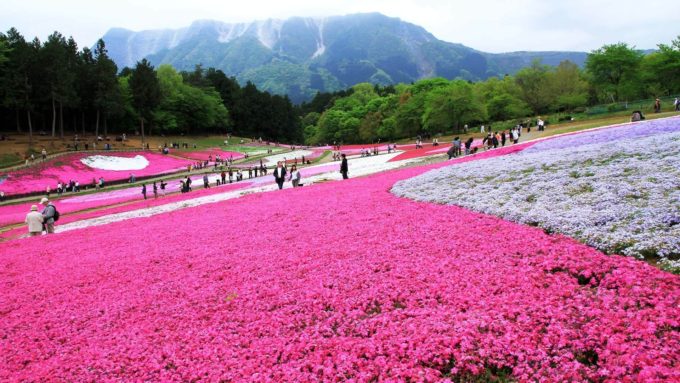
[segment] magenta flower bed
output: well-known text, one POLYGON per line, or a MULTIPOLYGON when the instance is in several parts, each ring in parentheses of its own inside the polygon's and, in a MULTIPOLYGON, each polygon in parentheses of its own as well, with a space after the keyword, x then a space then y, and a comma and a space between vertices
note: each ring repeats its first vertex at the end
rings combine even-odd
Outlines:
POLYGON ((213 162, 219 154, 222 160, 233 158, 234 161, 239 159, 244 158, 244 154, 239 152, 229 151, 225 151, 218 148, 211 148, 206 150, 196 151, 191 151, 187 152, 183 151, 175 151, 171 150, 171 154, 177 156, 195 160, 207 161, 211 157, 213 162))
MULTIPOLYGON (((202 184, 195 180, 196 184, 191 193, 169 195, 162 197, 159 189, 159 197, 154 200, 152 189, 148 189, 147 195, 148 199, 144 200, 141 194, 141 188, 134 188, 138 194, 114 202, 97 205, 93 204, 89 206, 80 205, 75 208, 66 204, 61 205, 60 201, 54 202, 61 214, 70 214, 62 216, 56 226, 67 224, 73 222, 141 209, 167 204, 204 196, 226 192, 245 188, 251 186, 252 182, 246 181, 215 187, 214 184, 208 189, 203 189, 202 184), (111 206, 115 203, 124 203, 129 202, 123 205, 111 206), (101 208, 93 211, 79 212, 88 209, 94 209, 101 208)), ((0 234, 0 238, 5 239, 10 239, 22 236, 27 233, 27 227, 23 226, 15 229, 9 230, 0 234)), ((0 219, 12 219, 10 223, 22 223, 31 206, 29 204, 27 210, 18 212, 14 215, 0 215, 0 219)), ((178 189, 178 187, 169 188, 174 183, 178 183, 178 181, 174 181, 169 183, 167 191, 169 192, 173 189, 178 189)))
POLYGON ((94 152, 90 153, 76 153, 55 158, 26 169, 11 172, 0 175, 8 177, 0 183, 0 189, 8 195, 45 191, 48 185, 55 192, 58 181, 67 182, 71 180, 78 181, 82 187, 86 185, 91 185, 93 178, 104 177, 105 181, 127 179, 132 172, 136 177, 148 176, 168 173, 186 168, 192 161, 172 157, 150 152, 94 152), (80 160, 91 155, 101 155, 131 158, 139 155, 143 156, 150 162, 146 168, 139 170, 125 170, 119 171, 95 169, 83 164, 80 160))
MULTIPOLYGON (((58 199, 52 199, 60 214, 68 214, 80 211, 105 207, 137 200, 144 203, 140 185, 129 188, 92 194, 74 195, 58 199)), ((202 175, 196 175, 191 177, 194 192, 182 195, 172 196, 157 200, 158 203, 148 206, 155 206, 163 203, 174 202, 178 200, 194 198, 200 196, 246 187, 252 184, 249 179, 223 187, 215 188, 215 184, 211 179, 211 188, 207 190, 203 189, 202 175)), ((38 205, 39 200, 36 196, 37 201, 15 205, 0 206, 0 227, 12 224, 23 223, 26 215, 30 210, 31 205, 37 204, 41 211, 43 206, 38 205)), ((167 180, 166 193, 174 193, 180 190, 179 178, 171 180, 167 180)), ((149 200, 153 199, 153 190, 152 183, 147 183, 147 196, 149 200)), ((128 211, 140 207, 135 205, 127 205, 114 212, 128 211)), ((65 217, 60 219, 59 225, 76 220, 73 216, 68 221, 65 217)), ((105 214, 112 214, 111 209, 107 209, 105 214)), ((84 219, 82 215, 78 215, 77 219, 84 219)), ((157 193, 161 196, 160 185, 157 193)))
POLYGON ((680 278, 629 258, 607 256, 565 237, 547 235, 542 231, 455 207, 419 203, 395 197, 388 191, 395 182, 433 167, 404 169, 375 176, 255 195, 158 216, 54 235, 0 244, 0 381, 294 381, 465 381, 476 375, 505 373, 516 381, 678 381, 680 353, 680 278))
MULTIPOLYGON (((84 210, 99 208, 141 199, 141 187, 133 187, 114 191, 83 195, 73 195, 55 200, 55 204, 62 214, 67 214, 84 210)), ((31 206, 39 201, 37 197, 35 202, 13 205, 0 206, 0 226, 22 223, 31 206)), ((212 188, 206 191, 202 189, 202 176, 195 174, 192 178, 195 192, 181 196, 177 196, 161 200, 157 203, 147 206, 154 206, 179 200, 194 198, 198 196, 212 194, 233 189, 217 188, 212 188)), ((97 217, 110 214, 133 210, 140 207, 136 203, 115 208, 102 210, 94 212, 65 217, 60 220, 59 225, 83 219, 97 217)), ((528 143, 505 148, 499 151, 482 152, 472 156, 458 158, 455 162, 458 163, 512 153, 526 148, 528 143)), ((324 165, 319 165, 300 169, 303 180, 308 177, 331 171, 339 171, 340 162, 334 162, 324 165)), ((259 186, 275 183, 271 172, 267 175, 248 179, 246 174, 244 181, 234 185, 241 185, 234 189, 255 185, 259 186)), ((179 191, 179 178, 169 181, 165 191, 169 193, 179 191)), ((11 238, 23 234, 26 230, 22 228, 0 234, 0 238, 11 238)), ((152 196, 152 186, 148 184, 148 196, 152 196)), ((449 163, 432 166, 444 166, 454 162, 449 163)))

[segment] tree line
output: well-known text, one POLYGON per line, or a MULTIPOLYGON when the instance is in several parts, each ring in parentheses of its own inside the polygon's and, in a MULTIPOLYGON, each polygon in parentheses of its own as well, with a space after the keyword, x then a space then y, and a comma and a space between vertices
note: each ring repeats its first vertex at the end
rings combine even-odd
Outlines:
POLYGON ((139 133, 143 138, 150 134, 214 134, 231 133, 235 135, 293 142, 302 140, 297 109, 286 96, 274 95, 258 90, 251 82, 242 87, 235 79, 214 68, 204 69, 198 64, 193 72, 178 72, 168 64, 155 68, 145 59, 137 63, 134 68, 118 68, 108 55, 104 41, 100 39, 92 50, 86 47, 79 49, 73 38, 66 38, 56 31, 43 42, 37 39, 28 41, 13 27, 6 34, 0 33, 0 119, 3 131, 27 132, 32 143, 34 134, 42 134, 62 138, 66 135, 80 134, 139 133))
POLYGON ((450 80, 439 78, 425 79, 413 83, 385 87, 364 83, 342 92, 318 94, 311 102, 301 105, 301 121, 306 143, 357 142, 366 143, 442 133, 459 133, 467 125, 490 124, 503 128, 533 116, 563 112, 568 113, 583 112, 586 107, 599 104, 638 100, 644 98, 677 95, 680 91, 680 37, 668 45, 660 44, 657 51, 645 54, 624 43, 606 45, 588 54, 584 70, 567 60, 552 68, 537 61, 513 75, 474 83, 458 79, 450 80))

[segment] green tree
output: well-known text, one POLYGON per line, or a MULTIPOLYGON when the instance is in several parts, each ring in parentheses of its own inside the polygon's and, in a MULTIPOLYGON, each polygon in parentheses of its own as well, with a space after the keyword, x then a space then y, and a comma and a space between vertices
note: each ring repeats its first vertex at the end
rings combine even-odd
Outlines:
POLYGON ((616 43, 618 44, 606 45, 591 52, 586 59, 586 69, 591 78, 591 82, 596 89, 607 99, 616 102, 620 100, 639 96, 641 93, 639 73, 640 65, 643 57, 642 53, 624 43, 616 43))
MULTIPOLYGON (((230 124, 229 115, 225 101, 221 98, 221 94, 212 87, 213 79, 218 80, 218 85, 229 84, 229 79, 221 72, 217 73, 213 68, 207 72, 203 71, 199 65, 193 73, 179 73, 170 65, 160 65, 157 71, 157 75, 163 100, 155 115, 158 123, 165 132, 174 132, 193 133, 202 132, 216 132, 225 133, 230 124), (207 73, 214 78, 209 79, 202 76, 207 73)), ((231 91, 231 87, 224 87, 222 91, 231 91)))
POLYGON ((6 40, 6 39, 5 35, 0 33, 0 68, 4 66, 9 60, 8 56, 10 49, 6 40))
POLYGON ((550 90, 555 98, 555 102, 553 106, 553 110, 562 110, 571 111, 578 107, 585 106, 587 102, 588 83, 584 78, 582 73, 578 66, 572 62, 568 61, 562 61, 550 75, 550 90))
POLYGON ((96 85, 94 80, 96 63, 92 51, 86 47, 79 53, 76 63, 75 71, 77 80, 75 84, 75 88, 79 101, 79 108, 82 134, 85 135, 86 131, 86 116, 88 112, 95 109, 94 101, 95 97, 96 85))
POLYGON ((677 94, 680 90, 680 35, 670 45, 662 44, 658 44, 658 51, 644 56, 641 65, 641 71, 644 82, 647 86, 648 94, 655 96, 662 94, 677 94))
POLYGON ((241 90, 241 87, 234 77, 227 77, 223 71, 210 68, 206 71, 205 78, 209 81, 211 86, 218 92, 225 106, 229 111, 233 111, 241 90))
POLYGON ((144 121, 151 119, 153 110, 161 103, 161 95, 159 82, 154 71, 154 67, 144 58, 142 61, 138 62, 132 72, 129 82, 133 100, 133 104, 139 116, 140 126, 142 138, 142 144, 144 144, 145 138, 144 121))
POLYGON ((20 113, 25 112, 28 127, 29 137, 29 144, 32 145, 33 141, 33 127, 32 114, 35 104, 34 92, 38 69, 37 56, 40 49, 40 42, 36 42, 28 43, 24 38, 15 28, 11 28, 7 33, 6 38, 6 43, 9 50, 7 55, 8 61, 3 69, 2 83, 3 95, 3 105, 15 111, 17 132, 21 132, 20 113))
MULTIPOLYGON (((319 142, 328 143, 335 142, 337 143, 344 142, 343 131, 347 127, 344 123, 349 117, 346 112, 336 109, 329 109, 321 115, 318 122, 319 136, 319 142)), ((349 134, 347 138, 352 137, 349 134)))
POLYGON ((433 90, 428 94, 425 104, 425 112, 422 117, 424 129, 431 134, 441 133, 449 131, 459 132, 465 124, 486 120, 486 113, 481 102, 476 98, 471 85, 465 81, 461 80, 457 80, 452 82, 446 87, 433 90))
POLYGON ((540 61, 534 60, 531 66, 520 70, 515 76, 515 80, 521 91, 521 98, 531 109, 534 114, 539 114, 547 111, 549 106, 554 103, 555 96, 551 91, 549 84, 549 78, 550 74, 548 66, 540 64, 540 61))
MULTIPOLYGON (((118 82, 116 75, 117 71, 117 66, 108 56, 104 41, 99 38, 94 51, 94 71, 93 75, 94 91, 94 96, 93 105, 96 111, 95 136, 99 136, 99 127, 100 115, 104 114, 104 125, 107 126, 107 118, 112 112, 120 109, 121 97, 118 82)), ((104 135, 108 134, 107 128, 105 128, 104 135)))
POLYGON ((304 136, 304 142, 309 145, 314 145, 319 143, 319 136, 318 138, 319 130, 317 124, 320 118, 321 114, 317 112, 310 112, 302 117, 300 123, 302 127, 304 136))
POLYGON ((425 102, 429 93, 436 89, 448 86, 450 82, 442 78, 433 78, 419 81, 410 86, 404 87, 396 87, 399 93, 398 106, 395 115, 395 133, 397 137, 412 137, 423 132, 422 117, 425 112, 425 102))
POLYGON ((484 105, 488 114, 488 118, 492 121, 503 121, 527 116, 531 114, 531 110, 527 104, 521 99, 521 90, 513 78, 508 75, 501 79, 492 77, 486 81, 475 84, 474 89, 479 98, 484 105))
POLYGON ((116 118, 116 124, 120 130, 129 132, 134 131, 139 117, 134 107, 133 102, 134 102, 129 83, 131 73, 127 75, 118 77, 118 84, 120 91, 120 109, 115 110, 113 117, 116 118))
POLYGON ((60 136, 62 139, 64 135, 63 128, 63 104, 71 102, 75 97, 74 87, 75 75, 70 65, 75 59, 77 52, 77 47, 70 46, 66 39, 58 32, 53 32, 48 38, 40 50, 39 55, 40 65, 42 69, 43 84, 46 88, 45 96, 47 96, 51 105, 52 114, 51 127, 51 133, 54 138, 56 134, 57 112, 57 105, 59 106, 60 116, 60 136))

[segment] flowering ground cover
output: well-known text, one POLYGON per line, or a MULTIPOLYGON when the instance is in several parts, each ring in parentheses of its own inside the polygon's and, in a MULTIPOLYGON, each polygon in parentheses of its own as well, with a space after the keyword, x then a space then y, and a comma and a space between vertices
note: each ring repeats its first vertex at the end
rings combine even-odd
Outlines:
POLYGON ((206 161, 211 158, 213 162, 218 154, 221 159, 225 160, 231 158, 235 161, 239 159, 244 158, 244 154, 239 152, 231 151, 226 151, 219 148, 210 148, 205 150, 195 151, 185 151, 171 150, 171 154, 177 156, 191 159, 195 160, 206 161))
MULTIPOLYGON (((59 211, 67 215, 62 217, 56 230, 60 232, 133 218, 159 214, 181 208, 237 198, 242 194, 250 194, 275 190, 274 181, 271 175, 258 177, 250 179, 246 177, 242 182, 231 184, 227 187, 213 188, 207 190, 201 189, 202 175, 191 176, 195 187, 192 193, 154 200, 142 200, 139 186, 114 191, 68 197, 56 201, 59 211), (231 190, 243 190, 238 193, 232 193, 231 190)), ((413 163, 413 160, 391 161, 399 153, 395 152, 387 155, 353 158, 349 158, 350 173, 352 178, 395 169, 413 163)), ((339 170, 339 162, 316 165, 300 169, 303 184, 308 185, 319 182, 342 180, 339 170)), ((33 202, 16 205, 8 205, 0 207, 0 226, 22 223, 33 202)), ((453 161, 458 163, 512 153, 522 150, 533 143, 527 143, 494 151, 479 153, 475 155, 459 158, 453 161)), ((26 236, 26 229, 24 226, 0 233, 0 239, 6 240, 26 236)), ((167 192, 170 193, 179 189, 179 179, 168 180, 167 192)), ((210 182, 214 185, 217 175, 209 175, 210 182)), ((284 188, 291 187, 290 183, 285 183, 284 188)))
POLYGON ((268 156, 264 158, 264 161, 270 164, 275 164, 279 161, 290 160, 297 158, 301 159, 302 155, 306 157, 315 153, 311 150, 293 150, 295 151, 286 152, 278 154, 268 156))
MULTIPOLYGON (((117 190, 101 192, 93 194, 73 195, 56 200, 55 204, 63 215, 85 210, 96 209, 142 199, 140 186, 117 190)), ((393 154, 349 159, 351 177, 362 176, 396 168, 408 164, 409 160, 394 162, 390 161, 397 153, 393 154)), ((341 179, 339 172, 340 162, 334 162, 301 168, 302 182, 308 184, 315 182, 341 179)), ((14 224, 23 223, 25 217, 31 206, 39 200, 15 205, 0 206, 0 227, 14 224)), ((113 212, 117 213, 132 210, 140 207, 135 204, 94 212, 72 216, 68 220, 61 219, 60 225, 78 220, 102 216, 113 212)), ((253 186, 252 192, 260 192, 260 186, 274 184, 274 180, 271 174, 250 179, 245 171, 244 180, 239 185, 244 188, 251 185, 253 186)), ((166 189, 167 193, 179 191, 179 179, 169 180, 166 189)), ((202 189, 203 182, 202 175, 191 175, 194 189, 202 189)), ((25 230, 14 230, 1 234, 0 238, 10 238, 20 235, 25 234, 25 230)), ((219 177, 219 173, 209 174, 209 182, 213 187, 219 177)), ((185 194, 184 199, 189 199, 197 197, 197 193, 185 194)), ((213 194, 227 191, 221 187, 207 194, 213 194)), ((149 183, 147 187, 148 195, 152 197, 152 189, 149 183)))
POLYGON ((140 177, 173 172, 184 168, 193 162, 185 160, 150 152, 107 152, 101 155, 125 158, 133 158, 140 156, 147 160, 149 165, 139 170, 129 170, 126 164, 125 170, 107 170, 97 169, 84 164, 81 160, 92 155, 87 153, 76 153, 54 158, 31 167, 5 173, 0 175, 6 177, 0 185, 0 190, 4 191, 6 195, 19 194, 46 190, 47 185, 54 191, 59 181, 66 182, 70 180, 78 181, 82 186, 91 184, 93 178, 104 177, 105 182, 124 179, 128 178, 131 172, 140 177))
POLYGON ((680 117, 670 117, 672 118, 659 119, 609 126, 582 132, 576 132, 564 135, 557 139, 553 139, 545 140, 533 147, 530 151, 538 151, 556 149, 564 149, 589 144, 605 144, 622 139, 636 139, 666 133, 677 132, 680 128, 680 117))
MULTIPOLYGON (((62 215, 87 210, 101 208, 137 200, 144 200, 141 191, 141 185, 122 189, 81 195, 75 194, 62 198, 53 200, 59 211, 62 215)), ((0 227, 24 222, 25 216, 30 210, 31 205, 37 204, 39 199, 37 196, 35 201, 21 204, 0 206, 0 227)), ((193 190, 202 192, 187 194, 183 197, 187 199, 193 198, 204 194, 202 175, 191 175, 193 190)), ((174 193, 180 190, 180 182, 181 178, 167 180, 166 193, 174 193)), ((209 183, 214 187, 219 174, 213 174, 209 176, 209 183)), ((150 182, 147 186, 147 195, 150 199, 154 193, 150 182)), ((248 186, 251 182, 245 177, 244 181, 238 183, 239 188, 248 186)), ((225 188, 211 189, 212 193, 225 192, 225 188)), ((137 205, 125 205, 129 208, 135 208, 137 205)), ((60 224, 67 223, 62 217, 60 224)), ((82 214, 78 216, 79 220, 83 218, 82 214)), ((168 198, 161 201, 169 202, 168 198)), ((159 186, 159 196, 161 191, 159 186)))
MULTIPOLYGON (((54 202, 59 210, 60 214, 67 214, 78 211, 96 208, 109 205, 113 205, 141 198, 141 188, 136 187, 107 192, 55 199, 54 202)), ((30 210, 31 205, 37 205, 41 197, 37 197, 34 201, 20 204, 0 206, 0 227, 19 223, 23 223, 26 215, 30 210)))
MULTIPOLYGON (((60 198, 52 198, 61 214, 69 214, 75 212, 103 207, 127 202, 142 199, 141 186, 136 186, 117 190, 99 192, 92 194, 76 194, 68 193, 60 198)), ((0 206, 0 227, 19 223, 23 223, 26 215, 30 210, 31 205, 38 204, 40 197, 36 197, 35 201, 19 204, 0 206)), ((167 180, 166 193, 171 193, 179 191, 180 185, 179 180, 185 177, 183 177, 172 180, 167 180)), ((201 188, 203 184, 202 175, 192 175, 191 177, 194 189, 201 188)), ((209 176, 210 184, 214 185, 219 175, 215 174, 209 176)), ((150 182, 147 186, 148 196, 153 196, 152 184, 150 182)))
MULTIPOLYGON (((117 201, 108 201, 104 204, 93 205, 83 208, 83 204, 76 208, 66 204, 55 203, 62 215, 56 227, 56 232, 61 232, 101 224, 120 221, 114 215, 133 212, 128 216, 133 217, 150 216, 158 213, 150 214, 145 210, 166 206, 170 208, 158 210, 162 212, 176 210, 177 206, 183 207, 191 205, 187 201, 248 188, 253 183, 247 180, 241 182, 203 189, 199 184, 191 193, 160 196, 154 200, 152 192, 148 193, 148 199, 144 200, 140 192, 140 188, 134 188, 135 192, 130 198, 117 201)), ((28 229, 24 226, 0 233, 0 239, 7 240, 26 236, 28 229)), ((13 217, 11 223, 21 223, 30 209, 30 204, 27 209, 17 212, 16 216, 21 219, 15 222, 13 217)))
POLYGON ((137 155, 133 157, 126 157, 111 155, 93 155, 79 159, 82 163, 91 168, 101 170, 113 170, 117 171, 138 170, 146 168, 149 164, 148 160, 143 155, 137 155))
POLYGON ((458 205, 518 222, 539 226, 550 232, 559 232, 579 239, 606 252, 660 260, 662 265, 670 269, 680 269, 680 143, 680 119, 675 118, 628 125, 542 141, 511 157, 495 158, 437 170, 396 184, 392 191, 399 195, 419 200, 458 205))
MULTIPOLYGON (((464 381, 502 377, 519 381, 678 381, 680 354, 680 283, 678 277, 629 258, 608 256, 568 238, 455 207, 416 202, 396 197, 388 191, 395 182, 422 173, 424 168, 411 168, 364 178, 254 195, 153 217, 53 235, 49 242, 36 238, 0 244, 0 380, 7 381, 297 381, 464 381), (492 233, 513 233, 520 239, 500 244, 487 238, 492 233)), ((485 158, 503 153, 483 153, 485 158)))
MULTIPOLYGON (((192 176, 195 192, 155 200, 151 199, 152 193, 149 186, 148 190, 149 200, 143 201, 139 186, 110 192, 70 197, 57 201, 56 205, 62 214, 69 214, 60 220, 56 231, 61 232, 94 225, 104 224, 137 217, 154 215, 177 209, 236 198, 243 194, 259 193, 277 189, 272 174, 251 179, 246 177, 240 182, 216 188, 214 184, 219 175, 209 175, 209 182, 214 186, 207 190, 202 189, 202 175, 192 176), (95 211, 82 211, 87 209, 98 209, 95 211), (108 206, 125 203, 121 206, 108 206)), ((396 154, 349 159, 351 177, 364 176, 408 165, 411 160, 390 163, 389 159, 396 154)), ((302 183, 308 185, 319 182, 340 180, 339 162, 301 168, 302 183)), ((22 223, 32 203, 0 207, 0 225, 22 223)), ((26 227, 21 227, 0 234, 0 239, 14 238, 26 235, 26 227)), ((179 190, 179 180, 168 181, 167 191, 171 192, 179 190)), ((292 187, 288 181, 284 187, 292 187)))
MULTIPOLYGON (((428 144, 422 148, 416 149, 414 145, 407 145, 398 146, 398 150, 403 151, 400 155, 395 157, 392 161, 398 161, 408 159, 418 158, 423 157, 446 153, 452 145, 449 143, 441 143, 439 147, 434 147, 428 144)), ((477 139, 472 143, 471 148, 481 148, 482 144, 482 139, 477 139)), ((464 146, 460 146, 463 153, 464 151, 464 146)))
MULTIPOLYGON (((404 166, 414 161, 413 159, 394 162, 392 159, 400 153, 391 153, 376 156, 348 158, 349 177, 359 177, 394 169, 404 166)), ((306 184, 320 181, 341 180, 343 176, 339 173, 340 161, 335 161, 330 163, 324 163, 299 169, 302 177, 302 182, 306 184)), ((254 184, 273 183, 273 177, 263 177, 253 180, 254 184)))

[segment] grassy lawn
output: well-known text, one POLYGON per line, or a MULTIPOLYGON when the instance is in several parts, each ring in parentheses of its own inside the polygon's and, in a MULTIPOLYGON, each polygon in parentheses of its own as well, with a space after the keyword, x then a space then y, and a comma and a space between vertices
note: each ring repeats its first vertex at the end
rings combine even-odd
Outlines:
POLYGON ((1 154, 0 155, 0 168, 2 168, 16 165, 20 164, 23 159, 18 154, 14 153, 3 153, 1 154))

